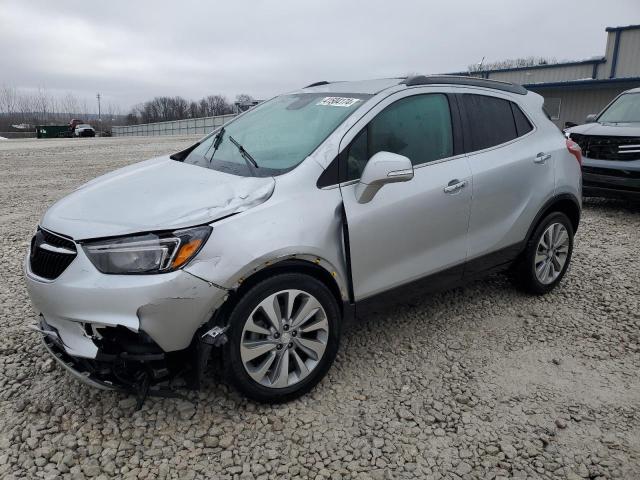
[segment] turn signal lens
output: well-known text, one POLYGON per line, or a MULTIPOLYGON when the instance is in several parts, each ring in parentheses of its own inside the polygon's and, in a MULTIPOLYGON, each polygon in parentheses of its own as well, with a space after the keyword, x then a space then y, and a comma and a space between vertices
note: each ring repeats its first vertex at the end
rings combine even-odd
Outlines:
POLYGON ((181 246, 173 261, 171 265, 173 269, 177 268, 181 266, 191 258, 200 247, 202 243, 202 239, 194 239, 185 244, 181 246))

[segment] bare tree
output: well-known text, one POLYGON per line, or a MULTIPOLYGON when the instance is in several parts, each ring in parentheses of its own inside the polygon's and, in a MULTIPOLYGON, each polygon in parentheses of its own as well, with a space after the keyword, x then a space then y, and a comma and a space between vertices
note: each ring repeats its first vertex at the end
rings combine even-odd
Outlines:
POLYGON ((172 110, 172 119, 182 119, 187 118, 188 114, 188 110, 189 102, 180 96, 177 96, 172 99, 173 101, 172 110))
POLYGON ((532 67, 533 66, 545 65, 558 63, 557 58, 547 57, 537 57, 532 56, 528 57, 524 57, 477 64, 468 65, 468 72, 473 73, 489 70, 496 70, 510 68, 532 67))
POLYGON ((19 93, 17 97, 17 110, 20 114, 20 121, 27 123, 31 121, 38 121, 34 117, 33 113, 35 109, 34 107, 36 103, 34 97, 26 93, 19 93))
POLYGON ((210 95, 205 98, 208 108, 208 115, 223 115, 232 112, 232 107, 224 96, 220 95, 210 95))
POLYGON ((242 93, 243 94, 238 94, 236 97, 236 103, 245 104, 251 103, 255 101, 254 97, 248 94, 242 93))
POLYGON ((79 101, 79 112, 83 118, 86 122, 86 118, 87 118, 89 113, 89 109, 87 100, 84 98, 79 101))
POLYGON ((191 101, 189 105, 189 117, 191 118, 195 118, 199 117, 199 107, 197 102, 193 101, 191 101))
POLYGON ((16 111, 18 94, 16 88, 13 86, 3 84, 0 90, 0 108, 10 116, 16 111))
POLYGON ((70 116, 77 114, 79 110, 77 97, 71 92, 67 92, 64 97, 62 97, 61 103, 61 107, 62 111, 70 116))
POLYGON ((59 100, 57 96, 53 95, 51 95, 51 96, 48 103, 49 103, 49 117, 56 121, 59 121, 61 116, 59 110, 59 100))
MULTIPOLYGON (((156 97, 150 100, 132 107, 127 117, 127 122, 153 123, 153 122, 177 120, 187 118, 194 118, 227 114, 233 112, 233 107, 223 95, 216 94, 207 96, 197 101, 188 101, 182 97, 178 96, 172 97, 156 97)), ((237 100, 243 103, 251 103, 254 101, 251 96, 245 94, 237 96, 237 100)))
POLYGON ((50 99, 47 91, 45 87, 39 86, 34 96, 36 115, 39 121, 46 122, 48 116, 50 99))

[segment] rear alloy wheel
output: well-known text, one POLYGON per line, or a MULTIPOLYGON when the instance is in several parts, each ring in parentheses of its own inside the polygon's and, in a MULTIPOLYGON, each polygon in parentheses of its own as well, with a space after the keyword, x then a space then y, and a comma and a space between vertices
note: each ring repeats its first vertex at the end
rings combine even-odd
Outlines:
POLYGON ((536 276, 539 282, 546 285, 553 283, 563 271, 568 258, 570 244, 569 235, 566 228, 560 223, 552 223, 543 233, 539 239, 534 260, 536 276))
POLYGON ((560 281, 566 272, 571 258, 573 247, 573 227, 567 216, 560 212, 555 212, 548 215, 536 228, 527 244, 526 248, 515 268, 515 279, 518 285, 528 292, 536 294, 543 294, 552 290, 560 281))
POLYGON ((298 274, 282 274, 270 278, 254 286, 246 292, 230 315, 230 340, 226 346, 225 360, 229 379, 242 393, 255 400, 265 402, 277 402, 286 401, 306 393, 324 376, 336 355, 339 336, 339 310, 333 296, 326 286, 314 278, 298 274))

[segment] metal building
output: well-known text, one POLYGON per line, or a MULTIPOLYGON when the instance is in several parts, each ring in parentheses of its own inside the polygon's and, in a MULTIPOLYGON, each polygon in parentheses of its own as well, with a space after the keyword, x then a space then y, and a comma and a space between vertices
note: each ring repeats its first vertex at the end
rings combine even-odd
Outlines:
POLYGON ((584 60, 526 67, 486 70, 471 73, 458 71, 455 75, 470 75, 522 84, 528 89, 545 97, 545 107, 555 124, 562 128, 568 124, 583 124, 588 114, 597 113, 620 93, 631 88, 640 87, 640 24, 616 27, 606 27, 607 39, 605 55, 584 60))

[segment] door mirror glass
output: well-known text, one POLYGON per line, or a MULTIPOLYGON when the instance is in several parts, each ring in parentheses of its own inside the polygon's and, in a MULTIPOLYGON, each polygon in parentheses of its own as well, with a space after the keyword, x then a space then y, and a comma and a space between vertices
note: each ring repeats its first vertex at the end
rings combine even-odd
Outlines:
POLYGON ((597 118, 597 114, 588 114, 586 118, 586 123, 592 123, 596 122, 597 118))
POLYGON ((381 151, 372 156, 367 163, 365 167, 359 182, 356 186, 355 193, 358 203, 366 203, 372 200, 379 189, 386 184, 391 183, 410 181, 414 175, 412 163, 407 157, 389 152, 385 151, 381 151))

